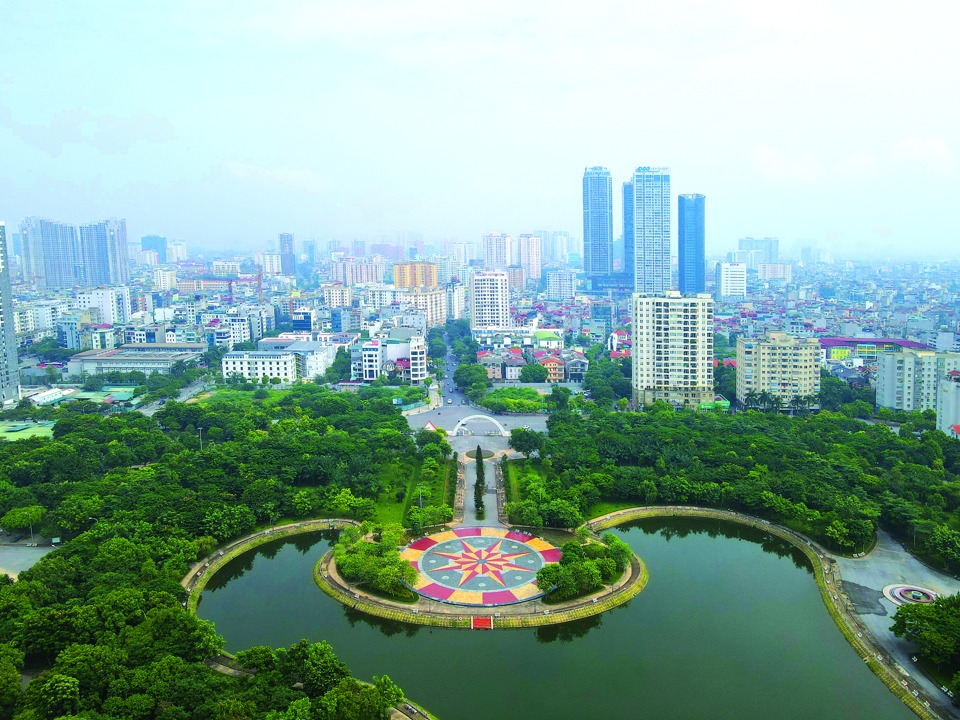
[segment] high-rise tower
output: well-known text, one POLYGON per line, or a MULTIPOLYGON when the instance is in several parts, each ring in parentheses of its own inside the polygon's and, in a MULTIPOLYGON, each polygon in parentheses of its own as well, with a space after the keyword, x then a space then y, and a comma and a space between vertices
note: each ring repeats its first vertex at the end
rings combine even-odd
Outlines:
POLYGON ((694 295, 705 291, 705 196, 701 194, 678 195, 678 287, 681 295, 694 295))
POLYGON ((505 234, 488 234, 483 236, 484 260, 484 268, 487 270, 501 270, 507 267, 510 263, 509 251, 510 249, 510 237, 505 234))
POLYGON ((19 400, 19 370, 16 335, 15 335, 8 251, 5 225, 0 222, 0 401, 19 400))
POLYGON ((80 277, 82 284, 89 286, 126 283, 129 278, 129 259, 125 220, 121 219, 111 219, 80 227, 80 259, 82 263, 80 277))
POLYGON ((509 280, 506 272, 492 271, 478 271, 473 274, 471 281, 471 328, 475 329, 494 328, 508 328, 511 324, 509 298, 509 280))
POLYGON ((81 267, 78 256, 78 247, 76 229, 72 226, 35 217, 24 219, 20 226, 25 280, 30 283, 35 283, 39 290, 52 290, 73 288, 78 283, 81 267))
POLYGON ((155 235, 149 235, 147 236, 142 236, 140 242, 141 250, 146 251, 153 251, 157 252, 158 258, 158 263, 162 265, 167 263, 167 250, 168 246, 166 237, 155 235))
POLYGON ((669 168, 657 167, 638 167, 633 176, 634 286, 634 292, 659 295, 670 289, 670 239, 671 229, 670 214, 671 206, 670 173, 669 168))
POLYGON ((612 178, 606 167, 595 166, 586 168, 583 175, 583 267, 588 277, 606 276, 612 272, 613 229, 612 224, 612 178))
POLYGON ((622 273, 627 274, 631 286, 633 285, 635 272, 635 242, 634 219, 634 189, 632 180, 624 183, 622 189, 623 243, 623 260, 622 273))
POLYGON ((296 260, 294 235, 290 233, 280 233, 278 237, 278 247, 280 256, 281 268, 281 274, 291 276, 296 274, 296 260))

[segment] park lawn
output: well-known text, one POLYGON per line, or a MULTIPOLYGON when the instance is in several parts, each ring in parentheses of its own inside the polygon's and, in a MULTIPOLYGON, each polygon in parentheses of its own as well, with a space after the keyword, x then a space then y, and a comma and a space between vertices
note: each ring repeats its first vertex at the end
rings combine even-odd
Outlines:
POLYGON ((376 505, 376 520, 378 524, 396 523, 402 525, 405 513, 404 508, 404 504, 396 501, 395 493, 391 491, 385 491, 379 495, 376 505))
POLYGON ((631 501, 615 502, 601 501, 590 506, 586 514, 589 519, 593 519, 609 513, 642 505, 639 501, 631 501))
POLYGON ((16 422, 5 423, 0 423, 0 439, 9 441, 13 441, 32 438, 34 437, 49 438, 53 437, 53 424, 43 424, 16 422), (13 427, 21 426, 28 425, 24 429, 8 432, 7 429, 13 427))
POLYGON ((521 500, 519 488, 519 478, 528 473, 532 473, 545 480, 545 471, 541 465, 537 462, 523 459, 515 459, 506 461, 507 485, 507 502, 517 501, 521 500))

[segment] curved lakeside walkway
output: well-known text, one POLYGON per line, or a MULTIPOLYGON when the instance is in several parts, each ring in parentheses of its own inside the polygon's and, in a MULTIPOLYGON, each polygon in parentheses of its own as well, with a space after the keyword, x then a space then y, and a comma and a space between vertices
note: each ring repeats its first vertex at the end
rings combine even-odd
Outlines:
POLYGON ((844 589, 839 566, 833 555, 814 541, 786 527, 742 513, 692 506, 650 506, 621 509, 588 521, 585 525, 595 533, 632 521, 658 517, 698 517, 739 523, 759 529, 789 542, 803 552, 810 562, 824 604, 840 631, 872 671, 912 710, 920 717, 938 720, 954 717, 953 713, 916 681, 901 666, 880 644, 859 618, 847 593, 844 589))
MULTIPOLYGON (((195 613, 202 591, 209 580, 221 567, 231 560, 256 547, 270 541, 295 535, 359 525, 355 520, 335 518, 308 520, 276 526, 248 535, 220 548, 212 554, 194 564, 187 576, 182 579, 181 584, 188 592, 188 600, 184 605, 187 610, 195 613)), ((224 652, 206 663, 212 670, 235 677, 248 676, 255 672, 241 667, 230 653, 224 652)), ((436 720, 435 716, 408 698, 400 706, 389 709, 391 720, 420 720, 424 718, 436 720)))

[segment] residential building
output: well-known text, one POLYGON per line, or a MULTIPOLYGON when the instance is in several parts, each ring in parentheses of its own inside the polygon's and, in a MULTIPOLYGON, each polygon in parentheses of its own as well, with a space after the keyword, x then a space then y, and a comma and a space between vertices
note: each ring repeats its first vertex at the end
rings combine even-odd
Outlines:
POLYGON ((841 361, 851 356, 856 356, 867 362, 874 363, 884 353, 894 353, 906 350, 928 350, 928 346, 921 342, 896 338, 863 338, 841 337, 821 337, 819 341, 821 348, 821 361, 841 361))
POLYGON ((501 270, 507 267, 510 263, 510 237, 505 234, 488 234, 483 236, 483 252, 484 268, 488 271, 501 270))
POLYGON ((559 301, 568 300, 574 298, 576 291, 576 284, 577 276, 576 272, 567 270, 547 271, 546 290, 547 300, 554 301, 559 301))
POLYGON ((153 250, 141 250, 136 253, 136 264, 139 266, 156 266, 160 264, 159 259, 159 254, 153 250))
POLYGON ((436 289, 430 290, 414 289, 407 292, 404 297, 406 301, 424 315, 427 329, 445 326, 447 319, 447 294, 445 290, 436 289))
POLYGON ((5 225, 0 222, 0 402, 5 403, 19 400, 19 364, 17 350, 18 346, 14 324, 13 303, 10 275, 9 252, 5 225))
POLYGON ((331 308, 342 307, 349 307, 352 303, 352 288, 342 285, 322 285, 323 298, 326 305, 331 308))
POLYGON ((344 260, 331 263, 331 280, 349 286, 361 283, 383 283, 385 271, 385 264, 383 260, 348 258, 344 260))
POLYGON ((595 166, 585 168, 582 181, 583 201, 583 268, 588 278, 610 275, 613 269, 612 178, 608 168, 595 166))
POLYGON ((154 285, 162 291, 167 291, 175 288, 177 284, 176 270, 159 268, 153 271, 154 285))
POLYGON ((670 249, 671 227, 671 196, 669 167, 638 167, 633 176, 633 188, 634 282, 634 292, 652 295, 661 295, 669 290, 671 285, 671 256, 670 249))
POLYGON ((224 377, 229 377, 236 374, 248 380, 259 380, 265 377, 278 378, 285 383, 296 383, 300 378, 298 371, 298 358, 296 354, 284 351, 244 351, 240 352, 228 352, 221 361, 221 367, 224 377))
POLYGON ((161 236, 151 235, 141 237, 140 242, 141 251, 153 251, 157 253, 158 259, 158 263, 162 265, 167 263, 167 252, 168 246, 166 237, 161 236))
POLYGON ((705 196, 701 194, 678 195, 678 289, 682 295, 693 295, 705 292, 705 196))
POLYGON ((447 309, 447 320, 460 320, 465 318, 466 314, 466 294, 464 285, 459 282, 449 282, 445 286, 447 309))
POLYGON ((262 274, 267 275, 274 276, 283 274, 282 256, 278 253, 263 253, 261 257, 261 262, 262 274))
POLYGON ((951 371, 960 370, 960 353, 940 352, 930 349, 922 350, 905 348, 900 352, 881 353, 877 359, 876 406, 907 411, 936 409, 942 381, 946 379, 951 371))
POLYGON ((509 299, 509 280, 506 272, 492 271, 482 271, 474 273, 471 279, 471 329, 498 328, 507 328, 511 326, 511 321, 509 299))
POLYGON ((820 393, 820 346, 817 338, 800 338, 777 332, 772 332, 763 337, 754 338, 737 337, 737 400, 741 406, 748 405, 748 401, 764 394, 779 401, 784 409, 791 407, 797 397, 806 399, 805 408, 818 407, 812 400, 820 393))
POLYGON ((292 276, 296 275, 296 257, 294 235, 290 233, 280 233, 278 236, 278 246, 280 258, 280 274, 287 276, 292 276))
POLYGON ((114 325, 129 322, 131 313, 131 296, 129 287, 111 287, 109 288, 97 288, 90 291, 78 293, 76 300, 76 307, 81 310, 93 307, 98 309, 101 323, 114 325))
POLYGON ((402 262, 393 264, 393 284, 398 288, 421 288, 434 289, 438 287, 438 267, 435 263, 421 262, 402 262))
POLYGON ((511 292, 524 292, 527 278, 523 267, 518 265, 511 265, 504 269, 508 277, 508 285, 511 292))
POLYGON ((634 216, 635 212, 634 187, 632 179, 622 184, 622 210, 623 244, 623 260, 622 271, 629 279, 629 285, 633 285, 635 272, 635 239, 634 216))
POLYGON ((23 253, 24 277, 27 282, 35 284, 39 290, 71 289, 80 282, 81 262, 78 256, 78 245, 76 229, 72 226, 35 217, 24 219, 20 226, 20 231, 23 253))
POLYGON ((774 280, 786 283, 792 282, 792 265, 785 263, 759 263, 757 266, 759 280, 765 282, 774 280))
POLYGON ((212 275, 219 277, 225 277, 238 276, 240 273, 240 263, 236 261, 232 261, 214 260, 212 263, 212 275))
POLYGON ((522 234, 517 237, 516 248, 516 264, 523 268, 525 278, 536 280, 538 284, 542 276, 541 243, 539 236, 531 234, 522 234))
POLYGON ((187 257, 187 252, 186 243, 183 241, 174 241, 168 244, 167 253, 167 261, 170 263, 176 263, 186 261, 187 257))
POLYGON ((951 370, 946 373, 945 378, 941 379, 937 400, 936 410, 937 418, 937 429, 942 431, 951 437, 960 437, 960 370, 951 370))
POLYGON ((638 407, 648 405, 663 399, 676 405, 696 406, 714 401, 713 376, 713 299, 707 294, 684 297, 674 290, 662 295, 649 295, 637 294, 633 296, 633 346, 632 350, 634 401, 638 407))
POLYGON ((756 238, 749 237, 739 239, 738 244, 739 251, 747 253, 748 260, 747 261, 751 270, 756 270, 760 264, 775 264, 779 263, 779 240, 776 238, 756 238))
POLYGON ((80 256, 82 264, 81 281, 87 286, 125 284, 129 279, 129 256, 125 220, 113 218, 97 223, 79 226, 80 256))
POLYGON ((743 263, 733 262, 721 262, 716 265, 715 278, 715 297, 718 302, 726 302, 745 299, 746 295, 747 266, 743 263))

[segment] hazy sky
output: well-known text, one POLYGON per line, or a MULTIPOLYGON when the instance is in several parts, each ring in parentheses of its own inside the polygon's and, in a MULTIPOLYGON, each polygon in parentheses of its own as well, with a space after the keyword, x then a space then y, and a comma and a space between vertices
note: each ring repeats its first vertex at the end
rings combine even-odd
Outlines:
POLYGON ((431 236, 473 240, 486 231, 524 232, 538 227, 582 232, 581 179, 585 165, 606 165, 614 175, 615 196, 636 165, 671 166, 674 193, 706 193, 708 253, 726 251, 743 235, 779 235, 785 245, 809 241, 839 252, 886 252, 901 246, 914 255, 960 255, 960 45, 958 0, 881 0, 787 3, 753 0, 583 2, 414 0, 327 2, 142 2, 0 0, 0 218, 13 227, 27 214, 77 222, 126 216, 131 237, 157 232, 198 246, 265 247, 283 230, 305 237, 358 237, 412 230, 431 236))

